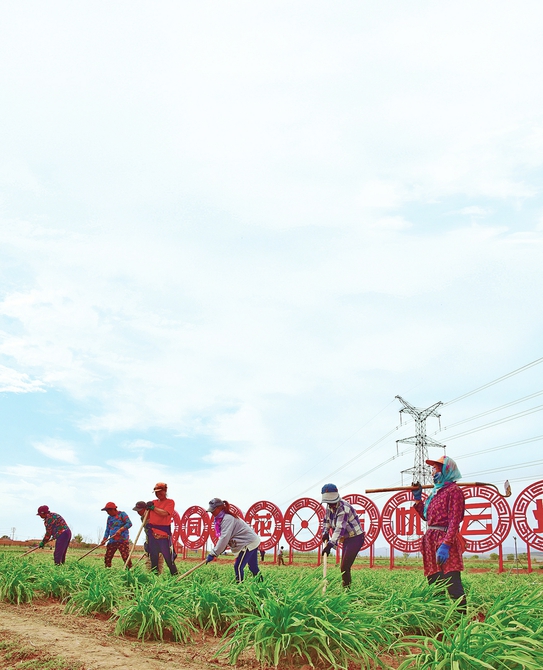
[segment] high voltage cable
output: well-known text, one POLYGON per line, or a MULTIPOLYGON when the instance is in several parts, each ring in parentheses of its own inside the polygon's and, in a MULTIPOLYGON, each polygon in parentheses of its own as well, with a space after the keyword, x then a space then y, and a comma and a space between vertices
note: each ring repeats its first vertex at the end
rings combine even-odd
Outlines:
MULTIPOLYGON (((449 428, 465 423, 506 408, 543 394, 543 391, 537 392, 516 400, 486 411, 463 420, 450 424, 442 429, 440 430, 446 430, 449 428)), ((438 430, 431 434, 434 435, 441 431, 438 430)))
MULTIPOLYGON (((538 436, 536 437, 527 439, 494 447, 469 454, 463 457, 457 457, 457 460, 480 454, 507 448, 543 439, 543 436, 538 436)), ((365 472, 361 475, 350 481, 342 485, 341 489, 349 486, 365 476, 370 474, 396 459, 407 454, 408 453, 413 451, 412 447, 411 449, 405 450, 394 456, 382 462, 373 468, 365 472)), ((525 464, 510 466, 511 469, 524 467, 531 464, 527 463, 525 464)), ((485 471, 488 472, 499 471, 500 469, 485 471)), ((508 469, 506 467, 502 469, 508 469)))
POLYGON ((536 461, 526 462, 525 463, 500 467, 499 468, 487 469, 486 470, 473 473, 468 473, 467 477, 471 477, 487 473, 496 472, 506 471, 514 469, 518 469, 535 465, 539 465, 543 464, 543 460, 536 461))
POLYGON ((522 440, 495 447, 493 447, 464 455, 456 457, 456 461, 457 460, 495 451, 504 449, 536 441, 543 439, 543 435, 539 436, 522 440))
POLYGON ((476 393, 513 376, 519 373, 543 362, 543 356, 542 358, 537 359, 526 365, 498 378, 495 380, 479 387, 454 399, 443 404, 443 406, 447 406, 455 403, 476 393))
MULTIPOLYGON (((295 479, 291 481, 288 485, 284 487, 277 492, 278 494, 287 489, 313 469, 318 465, 325 461, 331 455, 334 453, 359 432, 372 421, 395 401, 395 398, 391 401, 364 424, 350 435, 342 442, 332 451, 328 453, 326 457, 318 462, 311 468, 295 479)), ((299 495, 302 495, 310 489, 308 489, 299 495)), ((389 434, 382 438, 388 437, 389 434)))
MULTIPOLYGON (((543 362, 543 356, 513 371, 456 398, 443 404, 444 407, 455 403, 494 385, 543 362)), ((324 477, 320 478, 318 482, 305 490, 299 495, 303 495, 317 486, 326 478, 333 476, 355 461, 375 446, 383 441, 402 426, 398 425, 378 440, 373 443, 357 455, 335 470, 324 477)), ((543 405, 510 416, 450 437, 447 441, 473 433, 539 411, 543 405)), ((537 396, 543 394, 543 390, 520 399, 456 423, 447 426, 443 430, 469 421, 537 396)), ((344 485, 348 486, 393 460, 408 452, 404 451, 374 467, 374 468, 344 485)), ((331 453, 335 452, 393 402, 393 400, 370 420, 347 438, 331 453)), ((279 491, 284 491, 305 475, 301 476, 279 491)), ((528 440, 519 442, 519 444, 537 439, 533 438, 528 440)), ((506 446, 490 449, 495 451, 506 446)), ((434 435, 441 431, 435 431, 434 435)))
MULTIPOLYGON (((383 436, 378 440, 370 445, 360 453, 326 476, 328 478, 339 472, 359 458, 375 446, 384 440, 397 430, 400 426, 398 425, 393 429, 383 436)), ((320 478, 319 481, 302 492, 298 495, 303 495, 309 491, 312 490, 320 484, 321 484, 324 478, 320 478)), ((391 460, 393 460, 398 457, 394 456, 391 460)))
POLYGON ((342 488, 349 486, 363 477, 370 474, 390 462, 410 452, 415 450, 411 448, 406 450, 405 450, 384 461, 373 468, 365 472, 361 475, 350 481, 342 485, 342 488))
POLYGON ((447 442, 479 431, 487 429, 487 428, 502 424, 521 417, 543 410, 543 404, 524 411, 489 423, 449 437, 447 437, 447 442))

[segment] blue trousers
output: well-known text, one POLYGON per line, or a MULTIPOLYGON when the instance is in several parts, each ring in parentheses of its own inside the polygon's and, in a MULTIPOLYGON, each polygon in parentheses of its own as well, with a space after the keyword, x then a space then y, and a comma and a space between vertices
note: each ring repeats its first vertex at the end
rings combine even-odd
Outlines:
POLYGON ((234 569, 236 577, 236 581, 239 582, 243 581, 244 575, 244 569, 246 565, 255 577, 260 574, 258 564, 258 548, 251 550, 244 549, 238 554, 234 563, 234 569))
POLYGON ((159 553, 163 555, 164 559, 170 570, 171 575, 177 575, 178 573, 177 567, 174 562, 173 553, 171 547, 171 538, 167 537, 162 539, 155 538, 151 530, 148 534, 147 542, 152 571, 158 572, 159 553))

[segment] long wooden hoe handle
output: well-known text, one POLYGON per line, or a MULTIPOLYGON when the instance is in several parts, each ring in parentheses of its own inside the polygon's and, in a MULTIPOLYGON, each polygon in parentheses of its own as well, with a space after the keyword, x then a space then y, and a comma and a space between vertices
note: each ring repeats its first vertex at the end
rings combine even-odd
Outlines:
POLYGON ((204 558, 204 560, 194 567, 188 570, 188 571, 177 577, 177 580, 180 580, 191 574, 193 572, 207 563, 207 562, 204 558))
POLYGON ((323 554, 323 581, 322 594, 324 595, 326 591, 327 585, 327 562, 328 554, 323 554))
MULTIPOLYGON (((505 497, 511 496, 511 489, 508 479, 504 484, 505 494, 503 494, 499 491, 498 487, 492 484, 481 482, 456 482, 460 486, 485 486, 493 488, 497 491, 500 496, 505 497)), ((391 492, 396 491, 412 491, 417 489, 420 487, 411 485, 409 486, 405 486, 384 488, 366 489, 365 492, 370 493, 391 492)), ((423 485, 421 489, 429 489, 433 488, 433 485, 423 485)))
POLYGON ((34 547, 26 552, 19 556, 19 558, 21 558, 37 550, 38 549, 40 549, 39 545, 35 547, 34 547))
POLYGON ((96 546, 92 548, 76 560, 80 561, 81 560, 100 547, 105 546, 101 544, 97 544, 96 546))
POLYGON ((149 510, 147 510, 143 517, 141 526, 133 543, 131 550, 127 559, 124 564, 123 569, 127 569, 127 565, 130 561, 136 546, 141 533, 144 528, 149 514, 149 510))

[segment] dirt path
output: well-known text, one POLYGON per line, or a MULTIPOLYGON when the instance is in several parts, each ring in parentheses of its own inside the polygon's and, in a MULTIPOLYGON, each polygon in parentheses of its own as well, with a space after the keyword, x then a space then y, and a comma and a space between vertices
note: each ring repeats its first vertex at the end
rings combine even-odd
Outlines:
MULTIPOLYGON (((213 657, 221 641, 209 636, 196 638, 193 644, 184 645, 168 642, 142 642, 114 636, 114 621, 63 614, 63 606, 55 601, 16 606, 0 603, 0 631, 17 636, 25 643, 54 655, 58 654, 73 662, 83 663, 86 670, 167 670, 171 668, 191 670, 217 670, 230 667, 224 659, 217 661, 213 657)), ((246 667, 253 665, 250 661, 246 667)))

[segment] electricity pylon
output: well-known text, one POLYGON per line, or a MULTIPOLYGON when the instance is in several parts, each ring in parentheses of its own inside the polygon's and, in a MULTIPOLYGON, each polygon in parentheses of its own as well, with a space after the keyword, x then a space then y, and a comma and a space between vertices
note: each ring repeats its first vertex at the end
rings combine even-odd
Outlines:
POLYGON ((413 416, 416 424, 416 435, 405 439, 397 440, 396 443, 415 444, 415 455, 414 466, 404 471, 413 475, 413 481, 417 481, 422 484, 433 484, 431 469, 426 463, 428 456, 428 446, 445 449, 445 445, 442 445, 426 435, 426 419, 432 415, 440 420, 440 415, 437 411, 438 407, 444 403, 438 402, 431 406, 425 409, 416 408, 399 396, 395 396, 404 406, 400 411, 400 422, 404 412, 413 416))

